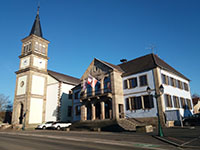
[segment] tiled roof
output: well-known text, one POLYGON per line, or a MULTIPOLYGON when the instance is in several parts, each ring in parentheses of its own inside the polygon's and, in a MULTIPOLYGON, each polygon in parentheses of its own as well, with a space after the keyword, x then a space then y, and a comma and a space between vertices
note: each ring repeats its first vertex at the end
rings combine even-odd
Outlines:
POLYGON ((78 85, 80 83, 80 79, 70 76, 66 75, 56 72, 49 70, 48 69, 48 74, 57 80, 61 82, 70 84, 74 85, 78 85))
POLYGON ((157 56, 158 55, 153 54, 149 54, 144 56, 143 56, 132 60, 118 65, 118 66, 124 71, 123 76, 126 76, 137 73, 147 71, 154 68, 159 67, 163 69, 173 73, 187 80, 190 80, 187 78, 182 74, 169 65, 157 56))

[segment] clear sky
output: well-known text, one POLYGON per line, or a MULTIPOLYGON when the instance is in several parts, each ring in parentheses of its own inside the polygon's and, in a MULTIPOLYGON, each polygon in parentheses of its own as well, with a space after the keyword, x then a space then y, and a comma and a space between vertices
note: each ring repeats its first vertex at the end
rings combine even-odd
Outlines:
MULTIPOLYGON (((148 47, 155 46, 154 52, 162 59, 172 66, 191 80, 191 94, 196 93, 200 94, 200 26, 200 0, 40 0, 40 18, 42 27, 43 37, 50 41, 49 48, 49 58, 48 69, 76 77, 80 78, 91 62, 94 57, 115 64, 120 64, 120 59, 125 58, 129 60, 148 54, 152 52, 148 47)), ((29 35, 36 15, 38 0, 1 0, 0 5, 0 88, 0 92, 8 96, 13 100, 14 96, 15 84, 16 76, 14 72, 19 69, 19 56, 21 52, 21 48, 22 44, 20 40, 29 35)))

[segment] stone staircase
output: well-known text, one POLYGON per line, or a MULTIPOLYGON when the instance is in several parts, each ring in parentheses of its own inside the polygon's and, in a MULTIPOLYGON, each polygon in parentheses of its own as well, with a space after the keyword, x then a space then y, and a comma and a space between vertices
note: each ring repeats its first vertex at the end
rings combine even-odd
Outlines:
POLYGON ((121 127, 126 131, 136 131, 136 127, 140 126, 144 126, 148 125, 134 118, 124 118, 122 119, 121 119, 117 121, 119 126, 121 127))

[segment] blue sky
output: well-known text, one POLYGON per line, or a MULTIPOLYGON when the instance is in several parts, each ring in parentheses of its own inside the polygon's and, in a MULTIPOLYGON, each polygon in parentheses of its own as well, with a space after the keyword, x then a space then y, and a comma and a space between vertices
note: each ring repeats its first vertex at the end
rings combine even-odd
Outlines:
MULTIPOLYGON (((200 69, 200 0, 106 0, 40 0, 40 16, 43 34, 44 38, 48 39, 51 43, 49 45, 49 58, 48 69, 76 77, 80 78, 93 59, 95 57, 114 64, 120 64, 119 60, 123 58, 130 60, 152 52, 148 47, 155 46, 154 52, 162 59, 172 66, 191 80, 191 93, 200 93, 199 79, 200 69)), ((1 70, 0 77, 0 92, 8 96, 13 100, 14 96, 15 84, 16 76, 14 72, 19 69, 19 56, 21 52, 21 48, 22 44, 20 40, 29 35, 32 25, 36 15, 38 0, 5 0, 0 2, 0 32, 0 66, 1 70)))

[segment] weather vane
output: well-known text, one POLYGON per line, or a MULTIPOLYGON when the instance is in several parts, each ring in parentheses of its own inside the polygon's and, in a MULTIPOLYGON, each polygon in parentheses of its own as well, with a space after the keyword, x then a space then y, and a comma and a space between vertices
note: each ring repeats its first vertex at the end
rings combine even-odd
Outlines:
POLYGON ((152 44, 145 49, 150 50, 151 50, 152 53, 156 53, 156 46, 153 44, 152 44))

